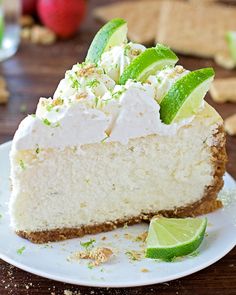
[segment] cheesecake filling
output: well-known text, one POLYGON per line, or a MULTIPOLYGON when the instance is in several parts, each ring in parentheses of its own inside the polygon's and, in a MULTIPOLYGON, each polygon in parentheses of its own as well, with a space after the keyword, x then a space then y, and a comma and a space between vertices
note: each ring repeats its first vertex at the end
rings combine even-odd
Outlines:
POLYGON ((205 107, 208 114, 204 115, 204 111, 191 122, 190 128, 180 128, 177 136, 166 136, 150 135, 145 137, 132 139, 125 145, 115 141, 108 144, 93 143, 81 146, 81 152, 71 146, 62 150, 41 148, 40 145, 33 150, 25 150, 19 151, 11 157, 12 166, 11 177, 14 185, 14 189, 10 201, 10 210, 12 218, 12 225, 16 230, 33 231, 53 230, 59 228, 73 228, 85 225, 103 224, 110 221, 133 218, 145 214, 157 213, 162 210, 173 210, 178 207, 187 206, 200 200, 204 195, 206 187, 212 185, 214 169, 212 162, 212 155, 211 146, 220 140, 216 137, 215 123, 205 107), (213 124, 211 128, 206 128, 206 123, 213 124))

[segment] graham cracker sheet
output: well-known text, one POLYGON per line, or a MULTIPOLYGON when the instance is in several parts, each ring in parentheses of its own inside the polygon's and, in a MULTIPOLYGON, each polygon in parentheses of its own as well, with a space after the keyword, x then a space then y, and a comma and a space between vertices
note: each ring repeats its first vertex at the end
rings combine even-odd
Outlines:
POLYGON ((225 38, 226 31, 236 30, 236 6, 229 6, 221 4, 199 4, 188 2, 178 2, 165 0, 161 6, 161 12, 159 22, 157 26, 156 42, 162 43, 171 47, 175 51, 180 53, 194 55, 204 57, 213 57, 221 52, 227 52, 227 44, 225 38))
POLYGON ((164 0, 154 0, 138 1, 134 0, 125 2, 112 4, 96 8, 94 12, 95 17, 103 21, 108 21, 116 17, 120 17, 126 20, 128 24, 128 37, 131 41, 144 44, 150 44, 154 43, 156 34, 157 25, 160 13, 161 5, 164 0))
POLYGON ((210 92, 213 100, 218 103, 224 103, 228 101, 231 102, 235 102, 236 104, 236 77, 231 77, 229 78, 219 78, 214 80, 210 89, 210 92))

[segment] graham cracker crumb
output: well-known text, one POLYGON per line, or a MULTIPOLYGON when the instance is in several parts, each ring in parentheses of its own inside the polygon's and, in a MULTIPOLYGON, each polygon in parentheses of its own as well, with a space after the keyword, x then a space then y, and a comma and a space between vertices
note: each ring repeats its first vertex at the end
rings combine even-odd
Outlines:
POLYGON ((175 71, 179 74, 183 73, 184 71, 184 70, 183 66, 179 65, 178 64, 175 68, 175 71))
POLYGON ((110 259, 113 254, 113 251, 109 248, 102 247, 102 248, 97 247, 90 250, 80 251, 76 252, 72 255, 72 259, 80 260, 81 259, 89 259, 94 261, 90 264, 93 266, 98 266, 106 262, 110 259))
POLYGON ((87 93, 86 92, 82 92, 82 93, 76 95, 76 99, 78 100, 85 99, 87 97, 87 93))
POLYGON ((128 255, 129 259, 135 261, 140 260, 144 258, 144 251, 130 250, 126 252, 126 255, 128 255))
POLYGON ((135 241, 145 242, 147 238, 148 232, 146 231, 138 235, 135 239, 135 241))
POLYGON ((54 106, 63 105, 64 102, 63 99, 59 98, 55 98, 57 99, 53 99, 52 104, 54 106))
POLYGON ((142 272, 146 273, 150 271, 146 268, 142 268, 141 271, 142 272))
POLYGON ((82 68, 77 72, 77 76, 82 77, 87 77, 89 75, 94 73, 95 71, 95 65, 91 64, 89 64, 82 68))

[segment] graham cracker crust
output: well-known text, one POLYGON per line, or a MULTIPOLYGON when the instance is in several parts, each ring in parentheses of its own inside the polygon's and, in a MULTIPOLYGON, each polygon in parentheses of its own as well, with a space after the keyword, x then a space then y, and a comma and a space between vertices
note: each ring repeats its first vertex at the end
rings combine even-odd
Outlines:
POLYGON ((125 225, 131 225, 143 222, 148 222, 155 215, 161 215, 167 217, 192 217, 203 214, 209 213, 222 207, 221 201, 217 199, 217 195, 223 185, 223 176, 225 172, 225 167, 227 159, 225 144, 225 132, 222 124, 218 129, 217 133, 214 136, 217 143, 216 145, 211 147, 212 155, 211 161, 212 161, 214 168, 213 181, 211 185, 206 187, 204 194, 201 200, 187 206, 175 208, 174 210, 155 211, 153 212, 140 214, 139 216, 107 222, 102 224, 98 224, 83 226, 76 228, 65 228, 36 232, 17 231, 16 233, 20 236, 29 240, 34 243, 43 243, 59 241, 83 236, 87 234, 96 234, 102 232, 110 231, 125 225))

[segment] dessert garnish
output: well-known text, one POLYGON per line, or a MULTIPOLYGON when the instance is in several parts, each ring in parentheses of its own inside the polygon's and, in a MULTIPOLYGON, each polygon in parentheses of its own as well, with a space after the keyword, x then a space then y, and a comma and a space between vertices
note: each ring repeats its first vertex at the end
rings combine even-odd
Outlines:
POLYGON ((148 258, 165 260, 166 261, 172 261, 175 257, 184 256, 189 254, 193 252, 199 247, 203 240, 205 233, 207 225, 207 218, 177 218, 154 217, 151 221, 148 234, 147 240, 146 257, 148 258))

